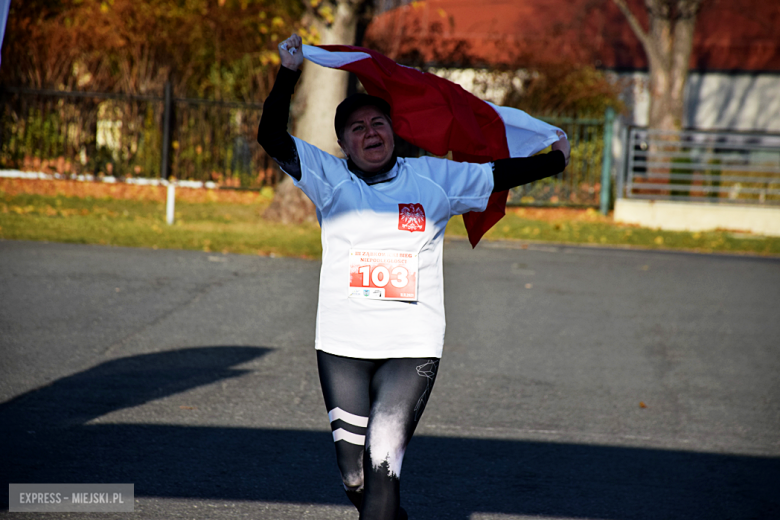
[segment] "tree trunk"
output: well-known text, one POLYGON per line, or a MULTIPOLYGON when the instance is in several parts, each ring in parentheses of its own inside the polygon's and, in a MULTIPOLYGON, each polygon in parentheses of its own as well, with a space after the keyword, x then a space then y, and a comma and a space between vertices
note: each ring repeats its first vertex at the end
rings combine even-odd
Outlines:
POLYGON ((675 119, 673 123, 677 129, 683 128, 685 120, 685 92, 688 76, 690 59, 693 48, 693 39, 695 27, 695 15, 679 19, 675 25, 674 46, 672 50, 671 77, 671 111, 675 119))
MULTIPOLYGON (((300 82, 296 91, 292 112, 295 121, 294 134, 301 139, 329 153, 341 155, 334 128, 335 109, 346 95, 348 80, 348 73, 305 62, 300 82)), ((318 17, 312 17, 311 25, 320 35, 320 44, 354 44, 358 12, 361 2, 354 0, 338 0, 332 4, 332 24, 318 17)), ((286 223, 297 223, 316 220, 314 206, 303 193, 294 186, 290 178, 285 176, 278 186, 274 198, 264 217, 286 223)))
POLYGON ((650 16, 650 34, 653 48, 651 52, 647 52, 649 67, 649 87, 650 99, 648 121, 649 127, 668 130, 674 129, 671 102, 672 97, 671 88, 671 51, 673 47, 673 29, 671 21, 668 17, 650 16))
POLYGON ((628 7, 625 0, 613 0, 626 17, 633 31, 642 44, 648 59, 650 104, 648 122, 649 128, 668 130, 679 130, 684 124, 684 97, 692 48, 696 17, 703 0, 645 0, 648 10, 650 27, 646 32, 628 7))

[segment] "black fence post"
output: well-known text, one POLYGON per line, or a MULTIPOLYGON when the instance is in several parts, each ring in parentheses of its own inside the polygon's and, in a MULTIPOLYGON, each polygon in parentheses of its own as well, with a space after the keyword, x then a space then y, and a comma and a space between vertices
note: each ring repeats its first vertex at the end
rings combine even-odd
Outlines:
POLYGON ((162 178, 167 180, 169 176, 170 159, 169 154, 171 143, 172 124, 171 123, 173 107, 172 100, 172 86, 170 81, 166 81, 164 89, 164 112, 163 117, 162 140, 161 166, 160 170, 162 178))

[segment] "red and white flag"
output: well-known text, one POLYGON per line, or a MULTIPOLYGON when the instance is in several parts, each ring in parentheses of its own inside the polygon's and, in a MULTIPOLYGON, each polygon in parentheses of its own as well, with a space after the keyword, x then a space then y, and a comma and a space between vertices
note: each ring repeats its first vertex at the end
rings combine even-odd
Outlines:
MULTIPOLYGON (((518 109, 503 107, 481 100, 458 85, 440 77, 398 64, 378 52, 360 47, 337 45, 313 46, 303 45, 303 53, 307 59, 322 66, 344 70, 356 74, 368 93, 386 100, 392 107, 393 128, 396 134, 408 142, 438 156, 444 156, 451 150, 455 161, 483 163, 503 158, 530 156, 542 150, 559 139, 555 127, 532 117, 518 109)), ((474 248, 483 235, 504 216, 508 192, 500 192, 492 195, 485 211, 480 213, 473 212, 463 215, 470 242, 474 248)))

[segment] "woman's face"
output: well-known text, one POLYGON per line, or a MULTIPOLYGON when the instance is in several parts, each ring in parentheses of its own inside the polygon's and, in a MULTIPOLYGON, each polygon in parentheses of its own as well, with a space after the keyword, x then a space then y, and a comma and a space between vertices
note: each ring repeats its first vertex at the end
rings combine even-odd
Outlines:
POLYGON ((377 108, 369 105, 355 110, 349 117, 344 128, 342 139, 339 140, 339 144, 346 155, 363 171, 369 173, 374 173, 379 171, 393 155, 394 145, 394 139, 391 122, 388 117, 377 108))

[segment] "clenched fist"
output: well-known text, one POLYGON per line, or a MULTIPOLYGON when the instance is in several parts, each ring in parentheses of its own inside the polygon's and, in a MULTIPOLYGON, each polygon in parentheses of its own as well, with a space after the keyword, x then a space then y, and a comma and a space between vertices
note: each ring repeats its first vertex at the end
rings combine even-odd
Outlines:
POLYGON ((278 45, 278 49, 282 66, 292 70, 297 70, 301 65, 304 59, 302 51, 302 38, 296 34, 294 34, 282 42, 278 45))

